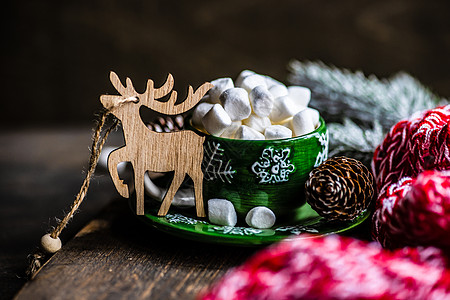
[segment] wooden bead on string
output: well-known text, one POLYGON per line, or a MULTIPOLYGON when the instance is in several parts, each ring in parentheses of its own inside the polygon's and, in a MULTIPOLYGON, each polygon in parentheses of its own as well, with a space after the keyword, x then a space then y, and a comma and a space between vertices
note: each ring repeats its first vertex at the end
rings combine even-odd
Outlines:
POLYGON ((41 239, 41 249, 50 254, 52 254, 56 252, 61 249, 62 245, 61 240, 60 241, 59 237, 55 238, 52 238, 50 234, 45 234, 41 239))
POLYGON ((62 246, 61 240, 59 238, 60 234, 81 204, 86 195, 92 177, 95 171, 101 151, 106 140, 111 131, 118 125, 118 120, 115 118, 111 126, 103 132, 103 130, 107 116, 109 115, 109 111, 104 111, 100 116, 97 126, 94 132, 89 163, 89 169, 78 194, 69 211, 65 216, 49 234, 44 235, 41 239, 41 249, 29 256, 30 258, 29 264, 26 273, 30 278, 34 278, 42 266, 44 261, 48 257, 46 254, 52 254, 60 250, 62 246), (103 136, 100 135, 104 132, 103 136))

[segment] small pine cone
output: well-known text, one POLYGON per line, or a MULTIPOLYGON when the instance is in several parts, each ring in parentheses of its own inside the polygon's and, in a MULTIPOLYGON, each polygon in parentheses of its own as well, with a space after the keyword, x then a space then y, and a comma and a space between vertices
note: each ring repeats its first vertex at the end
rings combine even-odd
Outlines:
POLYGON ((305 185, 307 201, 314 210, 321 216, 331 220, 338 220, 343 221, 352 220, 366 210, 374 196, 373 177, 370 171, 359 161, 351 158, 343 157, 335 157, 329 159, 319 166, 310 172, 310 176, 305 185))
POLYGON ((180 131, 184 129, 184 118, 182 115, 178 115, 174 117, 167 116, 163 117, 159 117, 154 121, 147 124, 147 126, 150 130, 158 132, 165 132, 180 131))

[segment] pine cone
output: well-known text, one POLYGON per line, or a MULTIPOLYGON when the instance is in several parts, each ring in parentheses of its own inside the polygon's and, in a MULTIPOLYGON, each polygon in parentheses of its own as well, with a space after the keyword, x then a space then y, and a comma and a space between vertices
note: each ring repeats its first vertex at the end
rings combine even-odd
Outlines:
POLYGON ((314 210, 320 215, 328 219, 344 221, 351 220, 358 216, 362 212, 367 209, 374 195, 373 181, 373 177, 369 170, 359 161, 351 158, 343 157, 336 157, 329 159, 315 169, 311 171, 310 176, 305 185, 307 201, 314 210))
POLYGON ((390 248, 394 248, 406 246, 434 246, 442 248, 450 252, 450 174, 445 172, 431 171, 425 171, 418 176, 417 179, 404 178, 399 183, 391 185, 379 200, 382 206, 376 210, 373 218, 374 236, 384 247, 390 248))
POLYGON ((150 130, 158 132, 165 132, 180 131, 184 129, 184 118, 182 115, 178 115, 174 117, 167 116, 163 117, 159 117, 154 121, 147 124, 147 126, 150 130))

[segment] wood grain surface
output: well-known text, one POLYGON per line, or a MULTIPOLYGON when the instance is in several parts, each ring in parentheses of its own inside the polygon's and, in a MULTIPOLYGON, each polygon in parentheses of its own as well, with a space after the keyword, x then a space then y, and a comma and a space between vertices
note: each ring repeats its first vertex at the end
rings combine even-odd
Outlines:
POLYGON ((131 212, 126 201, 121 198, 111 204, 105 211, 87 225, 48 262, 32 281, 28 282, 16 296, 15 300, 31 299, 194 299, 197 294, 230 268, 240 263, 256 250, 253 248, 239 248, 198 243, 172 237, 154 230, 144 224, 131 212))
MULTIPOLYGON (((91 143, 92 127, 68 127, 48 128, 35 126, 27 129, 4 130, 0 132, 0 269, 0 299, 11 299, 14 295, 26 281, 25 270, 27 266, 27 255, 33 252, 39 244, 40 237, 56 224, 55 218, 61 218, 73 202, 84 178, 88 165, 89 147, 91 143)), ((110 203, 117 194, 107 173, 96 172, 86 199, 81 206, 79 211, 62 233, 61 238, 63 244, 69 240, 89 221, 110 203)), ((107 142, 120 146, 123 142, 123 138, 119 134, 112 134, 107 142)))

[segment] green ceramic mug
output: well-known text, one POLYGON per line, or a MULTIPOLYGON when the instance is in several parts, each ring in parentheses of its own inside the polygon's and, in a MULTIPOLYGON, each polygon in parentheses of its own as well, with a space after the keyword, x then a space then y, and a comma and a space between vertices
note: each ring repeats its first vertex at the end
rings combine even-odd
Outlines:
POLYGON ((320 117, 320 125, 311 133, 293 138, 274 140, 243 140, 222 138, 204 134, 194 128, 197 133, 206 136, 204 147, 203 170, 204 174, 203 187, 203 195, 205 203, 210 199, 215 198, 227 199, 232 202, 239 217, 243 219, 249 210, 257 206, 264 206, 269 208, 279 217, 288 215, 305 203, 304 186, 310 171, 327 159, 328 151, 328 132, 324 120, 320 117))

